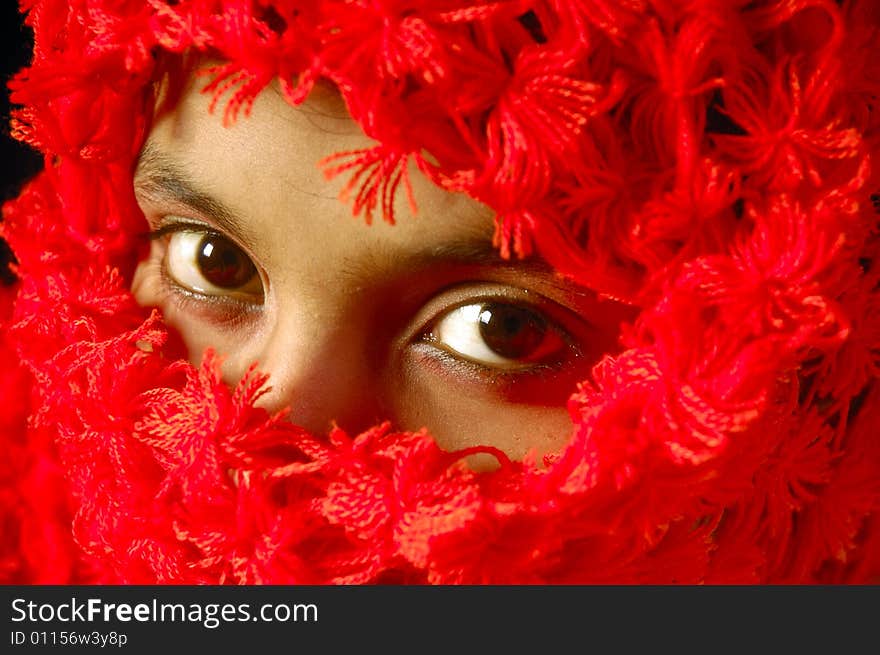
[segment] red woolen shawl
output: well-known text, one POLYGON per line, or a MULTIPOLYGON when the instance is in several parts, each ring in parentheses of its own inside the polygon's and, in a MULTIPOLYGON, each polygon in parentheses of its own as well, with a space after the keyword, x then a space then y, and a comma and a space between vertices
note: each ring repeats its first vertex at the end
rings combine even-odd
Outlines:
POLYGON ((18 284, 0 291, 2 409, 0 413, 0 582, 245 583, 425 582, 458 583, 865 582, 880 576, 880 305, 877 221, 870 194, 880 188, 880 5, 874 0, 509 0, 22 0, 35 34, 34 63, 12 82, 16 136, 45 153, 46 169, 3 209, 2 233, 16 252, 18 284), (544 463, 501 461, 498 471, 476 474, 424 433, 395 433, 383 425, 361 434, 312 435, 253 406, 267 380, 254 371, 233 391, 224 386, 211 352, 196 370, 157 313, 138 307, 128 290, 146 225, 132 192, 132 168, 150 125, 161 61, 194 50, 229 62, 206 71, 206 92, 225 98, 221 120, 244 120, 254 97, 276 77, 290 102, 301 102, 319 77, 332 80, 375 147, 323 161, 329 175, 346 174, 354 212, 393 220, 392 201, 412 161, 439 186, 475 197, 496 211, 496 243, 506 256, 538 254, 576 282, 639 307, 639 318, 624 331, 621 355, 604 358, 569 398, 573 434, 564 450, 544 463))

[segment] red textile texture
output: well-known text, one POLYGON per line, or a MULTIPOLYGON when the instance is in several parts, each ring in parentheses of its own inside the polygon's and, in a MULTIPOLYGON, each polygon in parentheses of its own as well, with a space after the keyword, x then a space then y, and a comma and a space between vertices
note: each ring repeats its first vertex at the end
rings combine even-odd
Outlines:
POLYGON ((880 368, 880 267, 873 193, 880 190, 880 5, 874 0, 104 0, 21 0, 36 37, 33 64, 12 82, 16 136, 45 152, 46 170, 3 210, 2 233, 16 252, 18 283, 3 295, 0 493, 0 582, 160 583, 860 583, 880 576, 880 368), (602 360, 568 400, 573 432, 565 449, 545 463, 502 461, 496 472, 473 473, 424 433, 399 434, 382 425, 359 435, 314 435, 252 406, 267 382, 256 370, 231 391, 220 381, 215 355, 193 369, 158 314, 138 307, 128 290, 146 224, 132 193, 132 166, 148 129, 161 52, 203 51, 228 62, 209 71, 207 92, 232 100, 218 104, 218 120, 245 120, 252 99, 276 77, 290 102, 301 102, 317 78, 332 80, 375 147, 323 161, 329 174, 346 175, 354 212, 393 221, 390 197, 407 186, 406 163, 414 161, 437 185, 475 197, 496 210, 496 244, 506 256, 538 254, 576 282, 639 307, 639 318, 624 331, 622 354, 602 360))

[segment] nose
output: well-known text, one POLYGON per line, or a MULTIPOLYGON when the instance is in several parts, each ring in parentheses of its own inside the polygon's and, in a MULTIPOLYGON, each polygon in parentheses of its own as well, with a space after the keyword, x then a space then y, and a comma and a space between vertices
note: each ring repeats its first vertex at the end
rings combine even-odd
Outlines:
POLYGON ((325 435, 334 424, 354 435, 392 416, 382 416, 384 406, 377 368, 367 344, 355 325, 347 327, 337 321, 314 321, 289 321, 271 334, 260 356, 261 370, 269 374, 270 391, 261 398, 258 404, 270 411, 277 411, 285 407, 290 407, 290 421, 317 436, 325 435))

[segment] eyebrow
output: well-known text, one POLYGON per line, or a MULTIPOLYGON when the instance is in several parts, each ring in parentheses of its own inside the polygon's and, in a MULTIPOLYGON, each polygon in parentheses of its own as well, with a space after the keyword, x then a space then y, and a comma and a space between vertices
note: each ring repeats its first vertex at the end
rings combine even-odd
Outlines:
POLYGON ((231 208, 212 196, 200 190, 181 167, 174 161, 158 150, 149 140, 143 148, 137 164, 134 181, 135 187, 149 195, 157 195, 193 209, 210 218, 217 228, 242 242, 251 243, 255 235, 247 228, 246 223, 231 208))
POLYGON ((457 239, 405 252, 383 246, 361 259, 345 261, 340 264, 340 270, 355 288, 360 288, 364 281, 374 281, 383 282, 399 280, 405 275, 417 278, 423 275, 445 279, 449 270, 457 270, 460 277, 462 271, 469 270, 477 275, 490 271, 502 272, 515 277, 516 281, 502 282, 502 277, 496 281, 526 288, 534 286, 536 291, 553 289, 569 298, 595 298, 595 292, 562 276, 537 253, 525 258, 504 258, 492 242, 491 235, 472 231, 461 236, 457 239))
POLYGON ((457 265, 511 268, 536 274, 546 275, 553 274, 553 268, 538 256, 520 259, 515 257, 505 259, 492 243, 491 238, 472 237, 440 244, 408 253, 405 257, 408 266, 421 267, 426 267, 439 261, 457 265))
MULTIPOLYGON (((472 227, 457 239, 406 252, 386 247, 371 252, 365 258, 341 262, 340 267, 345 276, 358 283, 369 280, 394 278, 404 272, 418 273, 438 266, 470 267, 482 269, 493 268, 511 270, 535 276, 557 288, 571 292, 579 289, 560 277, 546 261, 536 255, 526 258, 503 258, 492 242, 490 229, 481 230, 472 227)), ((218 199, 199 189, 182 166, 157 148, 153 143, 148 141, 142 150, 135 173, 135 187, 148 195, 156 195, 193 209, 207 217, 218 229, 244 244, 252 246, 257 240, 257 235, 237 213, 218 199)))

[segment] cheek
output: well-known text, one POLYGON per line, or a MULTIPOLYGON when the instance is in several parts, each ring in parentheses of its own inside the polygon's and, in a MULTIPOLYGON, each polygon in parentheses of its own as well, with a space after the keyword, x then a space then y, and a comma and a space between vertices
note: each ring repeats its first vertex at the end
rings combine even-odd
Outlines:
MULTIPOLYGON (((181 300, 165 288, 157 271, 155 260, 148 259, 140 263, 134 273, 131 289, 132 294, 139 305, 150 308, 158 308, 162 313, 164 322, 179 340, 181 346, 191 364, 197 366, 201 364, 203 354, 206 348, 211 347, 224 357, 223 370, 224 378, 235 383, 248 365, 241 363, 241 356, 246 350, 243 338, 239 332, 212 325, 210 321, 202 319, 190 309, 181 306, 181 300)), ((177 339, 173 337, 172 342, 177 343, 177 339)))
POLYGON ((155 265, 151 259, 143 259, 137 266, 133 275, 131 288, 131 292, 139 305, 147 307, 152 306, 157 306, 160 300, 159 288, 151 273, 155 265))
MULTIPOLYGON (((394 385, 390 399, 401 428, 414 431, 426 427, 444 450, 452 451, 480 445, 497 447, 514 460, 520 460, 530 451, 534 451, 540 461, 542 455, 559 452, 569 440, 573 426, 564 404, 573 387, 558 381, 558 388, 546 393, 562 401, 551 404, 527 404, 516 402, 508 395, 500 395, 488 385, 481 388, 452 382, 428 368, 413 366, 404 375, 403 384, 394 385)), ((493 467, 495 459, 490 456, 479 456, 469 461, 472 468, 481 470, 493 467)), ((534 385, 534 392, 539 394, 540 380, 518 388, 518 393, 525 394, 528 386, 534 385)))

